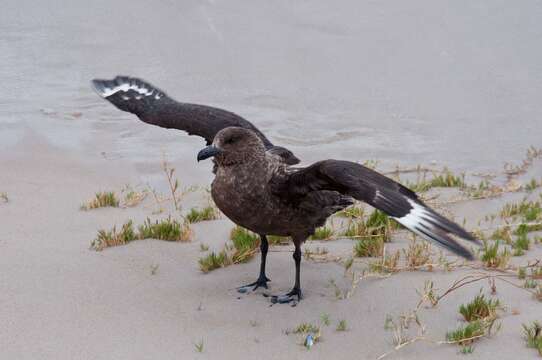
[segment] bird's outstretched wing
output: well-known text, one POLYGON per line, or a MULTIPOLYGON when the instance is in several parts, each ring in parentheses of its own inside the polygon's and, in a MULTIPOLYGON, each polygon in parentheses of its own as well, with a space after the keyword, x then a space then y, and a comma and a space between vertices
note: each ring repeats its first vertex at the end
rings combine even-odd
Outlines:
POLYGON ((431 240, 451 250, 455 253, 468 259, 473 259, 472 253, 449 235, 453 235, 471 241, 476 242, 475 238, 460 226, 439 214, 422 202, 413 191, 394 181, 368 168, 354 162, 334 160, 323 160, 308 167, 295 170, 287 176, 286 181, 282 182, 277 189, 279 193, 290 199, 301 201, 309 192, 321 190, 334 190, 365 202, 389 215, 405 227, 426 239, 431 240))
POLYGON ((215 135, 221 130, 227 127, 240 127, 252 130, 259 136, 268 150, 282 158, 284 163, 291 165, 299 163, 299 159, 290 151, 282 147, 274 146, 253 124, 236 114, 222 109, 201 105, 177 102, 162 91, 149 83, 137 78, 118 76, 111 80, 94 79, 91 83, 98 94, 121 110, 135 114, 144 122, 165 128, 171 128, 185 131, 190 135, 195 135, 203 137, 208 145, 212 143, 215 135))

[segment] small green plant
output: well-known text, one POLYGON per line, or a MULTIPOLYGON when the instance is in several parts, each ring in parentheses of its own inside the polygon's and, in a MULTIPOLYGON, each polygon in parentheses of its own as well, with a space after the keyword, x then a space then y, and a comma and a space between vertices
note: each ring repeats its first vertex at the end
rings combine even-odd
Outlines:
POLYGON ((505 226, 495 230, 491 235, 492 240, 500 240, 507 244, 511 244, 512 242, 512 232, 510 226, 505 226))
POLYGON ((487 299, 484 294, 479 293, 470 303, 460 305, 459 311, 460 313, 468 323, 477 320, 484 320, 484 319, 497 317, 497 310, 503 307, 498 299, 487 299))
POLYGON ((246 229, 239 226, 234 227, 230 234, 230 238, 233 244, 235 251, 232 257, 232 262, 237 263, 245 262, 251 259, 259 245, 259 236, 246 229))
POLYGON ((130 220, 123 225, 120 231, 117 231, 115 226, 111 231, 99 230, 97 237, 91 243, 91 248, 97 251, 100 251, 108 247, 122 245, 137 239, 136 233, 134 231, 133 226, 133 222, 130 220))
POLYGON ((542 229, 542 223, 523 223, 518 226, 518 227, 515 232, 516 235, 521 236, 525 236, 530 232, 541 231, 542 229))
POLYGON ((119 207, 119 201, 116 196, 114 192, 97 192, 94 198, 80 206, 82 210, 87 210, 104 207, 119 207))
POLYGON ((4 203, 8 203, 9 201, 9 200, 8 196, 6 192, 0 192, 0 199, 3 200, 4 203))
POLYGON ((461 188, 466 186, 464 179, 465 175, 464 174, 456 175, 451 171, 445 167, 441 174, 434 176, 430 183, 430 187, 456 187, 461 188))
POLYGON ((486 327, 483 321, 478 320, 460 326, 456 329, 447 333, 446 336, 446 340, 460 345, 467 346, 473 343, 475 339, 484 336, 486 332, 486 327))
POLYGON ((354 246, 354 255, 357 257, 379 257, 383 255, 384 244, 383 240, 379 237, 372 237, 357 240, 354 246))
POLYGON ((213 270, 229 265, 231 262, 225 250, 215 253, 214 251, 199 259, 198 261, 201 272, 207 273, 213 270))
POLYGON ((542 219, 542 204, 538 201, 528 201, 527 199, 523 199, 523 200, 517 203, 511 203, 505 204, 500 213, 501 218, 520 217, 523 221, 528 222, 536 221, 542 219))
POLYGON ((518 279, 522 280, 526 278, 527 273, 526 272, 526 268, 524 267, 519 267, 518 270, 518 279))
POLYGON ((532 178, 528 183, 524 185, 524 187, 525 191, 530 192, 531 192, 542 186, 542 181, 541 179, 540 183, 534 178, 532 178))
POLYGON ((485 266, 489 268, 499 268, 503 269, 507 266, 511 255, 509 250, 506 247, 503 251, 499 251, 499 241, 495 241, 492 246, 486 241, 484 241, 482 250, 481 259, 485 266))
POLYGON ((218 268, 225 267, 234 264, 242 263, 248 261, 254 254, 256 252, 259 245, 259 236, 244 228, 237 226, 230 232, 231 245, 226 243, 224 249, 219 252, 212 252, 203 257, 198 260, 200 270, 205 273, 209 272, 218 268))
POLYGON ((446 167, 440 173, 433 172, 431 180, 426 179, 426 171, 424 171, 420 168, 418 171, 418 179, 414 182, 407 181, 403 184, 410 189, 415 192, 423 192, 427 191, 432 188, 437 187, 446 187, 467 188, 466 184, 464 180, 465 174, 456 175, 446 167), (419 176, 423 172, 423 176, 421 179, 419 176))
POLYGON ((214 220, 218 218, 218 215, 215 207, 211 206, 208 206, 201 209, 193 208, 190 211, 186 216, 186 219, 191 223, 199 222, 204 221, 214 220))
POLYGON ((494 186, 491 186, 490 182, 486 179, 482 179, 478 185, 471 185, 461 188, 470 198, 476 199, 491 196, 499 193, 499 189, 494 186))
POLYGON ((343 319, 338 322, 336 329, 336 331, 342 332, 347 330, 347 324, 346 320, 343 319))
POLYGON ((315 334, 320 332, 320 327, 311 323, 301 323, 294 328, 292 332, 295 334, 302 334, 311 333, 315 334))
MULTIPOLYGON (((484 295, 480 293, 469 303, 465 305, 461 305, 459 309, 460 313, 468 323, 461 325, 454 330, 450 331, 446 334, 446 340, 451 343, 456 343, 462 347, 461 352, 465 354, 473 352, 472 345, 474 341, 483 336, 490 336, 494 325, 498 317, 497 310, 502 308, 500 304, 499 300, 487 300, 484 295)), ((498 324, 497 331, 500 327, 500 324, 498 324)))
POLYGON ((513 243, 514 253, 515 256, 520 256, 524 254, 524 252, 528 250, 530 246, 530 241, 527 235, 527 233, 522 233, 515 239, 517 240, 513 243))
POLYGON ((538 321, 534 321, 530 324, 523 324, 523 335, 525 340, 527 344, 527 347, 536 349, 542 357, 542 325, 538 321))
POLYGON ((417 241, 415 237, 410 243, 408 248, 403 250, 406 261, 408 267, 413 270, 421 266, 428 265, 431 261, 431 246, 428 242, 424 241, 417 241))
POLYGON ((126 207, 134 207, 138 205, 146 198, 148 194, 148 190, 141 191, 137 191, 130 186, 131 185, 127 185, 122 189, 123 199, 122 205, 126 207))
POLYGON ((204 351, 204 344, 203 340, 201 340, 197 343, 193 345, 195 345, 195 348, 196 352, 201 353, 204 351))
POLYGON ((533 295, 535 299, 542 302, 542 285, 538 284, 538 285, 535 290, 533 295))
POLYGON ((186 242, 191 240, 192 231, 188 223, 182 223, 170 217, 159 221, 152 222, 148 217, 145 221, 143 225, 139 226, 139 238, 144 239, 156 239, 170 241, 186 242))
POLYGON ((536 280, 532 279, 526 279, 524 283, 523 287, 527 289, 533 289, 537 287, 538 286, 538 282, 536 280))
POLYGON ((542 279, 542 266, 534 266, 530 268, 530 277, 534 279, 542 279))
POLYGON ((323 325, 328 326, 330 325, 330 318, 329 314, 325 313, 323 314, 322 314, 320 318, 321 318, 321 321, 323 325))
POLYGON ((209 246, 205 244, 201 243, 200 244, 200 251, 203 252, 207 251, 209 250, 209 246))
POLYGON ((171 241, 189 241, 192 233, 188 224, 182 224, 173 219, 170 218, 152 223, 149 218, 139 227, 137 232, 135 231, 131 220, 124 224, 119 232, 114 226, 111 231, 99 230, 97 238, 91 242, 91 248, 97 251, 100 251, 108 247, 122 245, 134 240, 150 238, 171 241))
POLYGON ((389 256, 383 252, 381 258, 376 260, 369 263, 369 268, 371 272, 380 273, 393 273, 399 271, 398 267, 398 263, 400 258, 400 252, 398 249, 393 255, 389 256))
POLYGON ((393 231, 400 228, 400 225, 380 210, 374 210, 366 219, 362 218, 356 218, 351 220, 344 234, 345 237, 349 237, 356 238, 361 240, 368 239, 380 238, 382 242, 387 242, 391 241, 391 235, 393 231))
POLYGON ((333 233, 333 231, 331 227, 325 226, 321 226, 323 227, 316 228, 314 233, 311 237, 312 240, 326 240, 332 237, 333 233))

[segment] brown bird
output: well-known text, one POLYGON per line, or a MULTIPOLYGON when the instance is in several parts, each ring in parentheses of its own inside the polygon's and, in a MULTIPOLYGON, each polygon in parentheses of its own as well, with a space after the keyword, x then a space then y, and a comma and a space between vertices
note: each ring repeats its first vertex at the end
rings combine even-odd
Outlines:
POLYGON ((288 294, 271 297, 272 302, 286 303, 302 299, 300 279, 301 244, 334 213, 352 204, 354 199, 363 201, 382 211, 413 232, 444 247, 465 258, 472 259, 472 254, 451 236, 475 242, 475 238, 458 225, 442 216, 422 202, 414 192, 400 184, 368 168, 354 162, 337 160, 323 160, 306 167, 291 167, 300 161, 287 149, 275 146, 250 122, 230 112, 210 107, 176 102, 155 87, 139 79, 117 76, 114 80, 93 80, 94 87, 99 94, 122 110, 136 114, 142 121, 163 127, 180 129, 205 138, 208 146, 200 151, 197 156, 198 161, 213 157, 215 162, 215 177, 212 184, 212 197, 219 209, 235 223, 260 235, 261 263, 259 277, 255 282, 242 286, 237 290, 244 292, 261 287, 267 288, 266 259, 268 248, 267 235, 291 236, 295 247, 293 256, 296 265, 294 286, 288 294))

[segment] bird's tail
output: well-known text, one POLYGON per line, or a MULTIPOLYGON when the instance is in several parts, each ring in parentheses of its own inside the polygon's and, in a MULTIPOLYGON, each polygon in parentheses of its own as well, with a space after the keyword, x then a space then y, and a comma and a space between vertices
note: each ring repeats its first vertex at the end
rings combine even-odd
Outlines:
POLYGON ((118 76, 111 80, 96 79, 92 80, 92 85, 94 89, 99 95, 113 104, 121 110, 139 115, 146 111, 153 110, 163 105, 171 100, 164 92, 150 84, 140 79, 124 76, 118 76))

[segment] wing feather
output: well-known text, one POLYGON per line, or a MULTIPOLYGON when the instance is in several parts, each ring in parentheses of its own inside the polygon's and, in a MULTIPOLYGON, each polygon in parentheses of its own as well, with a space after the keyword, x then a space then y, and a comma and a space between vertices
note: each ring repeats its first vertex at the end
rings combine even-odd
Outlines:
POLYGON ((268 140, 264 134, 251 123, 237 114, 218 108, 202 105, 177 102, 161 90, 149 83, 137 78, 122 76, 118 76, 111 80, 94 79, 91 83, 98 94, 121 110, 135 114, 143 122, 165 128, 182 130, 191 135, 196 135, 204 138, 207 144, 211 144, 216 134, 221 130, 227 127, 241 127, 254 131, 263 142, 266 148, 281 157, 285 163, 291 165, 299 163, 299 159, 294 156, 292 152, 284 148, 275 146, 268 140))
POLYGON ((363 201, 384 212, 409 229, 424 238, 435 242, 451 250, 455 253, 469 259, 473 258, 471 253, 450 235, 476 242, 475 238, 460 226, 441 215, 422 202, 414 192, 393 180, 384 176, 373 170, 353 162, 334 160, 325 160, 314 164, 308 167, 298 169, 289 174, 279 191, 294 201, 298 201, 311 191, 328 190, 334 190, 350 196, 358 200, 363 201))

